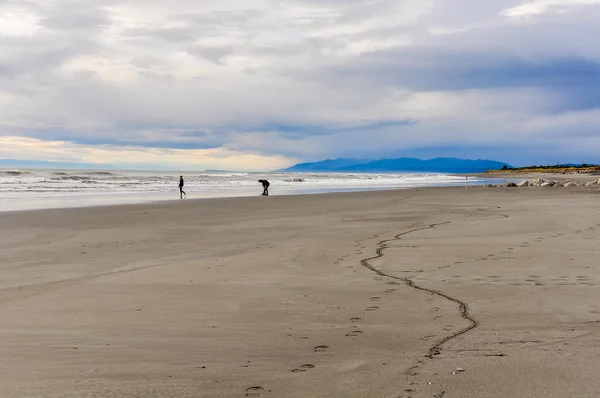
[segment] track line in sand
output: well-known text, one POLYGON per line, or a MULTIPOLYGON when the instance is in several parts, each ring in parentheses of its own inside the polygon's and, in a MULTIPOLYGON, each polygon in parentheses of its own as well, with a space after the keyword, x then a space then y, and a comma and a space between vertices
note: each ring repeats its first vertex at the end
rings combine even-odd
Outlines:
MULTIPOLYGON (((384 257, 384 251, 390 247, 389 243, 401 240, 405 236, 420 231, 434 229, 439 226, 453 224, 449 220, 448 222, 434 223, 424 227, 414 228, 396 235, 392 238, 380 241, 377 245, 376 255, 359 261, 363 266, 380 276, 401 281, 408 286, 414 289, 436 295, 454 303, 458 305, 460 317, 468 321, 470 325, 442 338, 430 347, 426 356, 430 358, 440 353, 443 345, 449 341, 458 337, 478 327, 480 323, 470 314, 468 304, 460 299, 451 296, 440 290, 428 288, 416 284, 411 279, 398 276, 387 273, 373 266, 370 261, 384 257)), ((484 221, 498 219, 508 218, 508 215, 498 215, 497 217, 481 219, 475 221, 484 221)))
MULTIPOLYGON (((441 297, 458 305, 460 317, 468 321, 469 325, 451 334, 444 337, 433 344, 429 349, 426 357, 432 360, 435 355, 440 355, 443 345, 451 340, 463 335, 479 326, 479 322, 470 314, 468 305, 466 302, 451 296, 439 290, 427 288, 416 284, 411 279, 389 274, 375 267, 370 261, 384 257, 384 251, 390 247, 388 243, 399 241, 405 236, 420 231, 434 229, 439 226, 452 224, 451 220, 446 222, 434 223, 424 227, 410 229, 394 236, 393 238, 380 241, 377 245, 376 255, 360 261, 361 265, 380 276, 400 281, 411 288, 434 295, 441 297)), ((417 370, 423 365, 423 360, 419 359, 417 364, 407 370, 407 375, 409 376, 418 374, 417 370)), ((483 221, 508 218, 508 215, 500 214, 496 216, 477 220, 475 221, 483 221)), ((437 394, 433 396, 436 398, 440 398, 445 396, 446 391, 442 390, 437 394)))
POLYGON ((439 353, 443 344, 461 335, 466 333, 475 328, 479 325, 478 321, 470 315, 467 303, 451 296, 439 290, 427 288, 416 284, 410 279, 386 273, 372 265, 370 261, 384 257, 384 251, 390 247, 388 243, 401 240, 405 236, 420 231, 433 229, 438 226, 450 224, 452 222, 444 222, 427 225, 426 227, 416 228, 410 230, 396 235, 392 238, 381 241, 377 244, 376 255, 360 261, 363 266, 381 276, 401 281, 408 286, 414 289, 436 295, 459 305, 459 315, 470 323, 468 326, 443 338, 430 347, 426 356, 430 358, 439 353))

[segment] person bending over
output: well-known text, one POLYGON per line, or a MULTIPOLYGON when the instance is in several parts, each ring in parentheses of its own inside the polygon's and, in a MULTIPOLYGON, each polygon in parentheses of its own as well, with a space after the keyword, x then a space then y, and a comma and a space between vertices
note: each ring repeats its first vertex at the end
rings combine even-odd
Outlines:
POLYGON ((262 184, 263 190, 262 196, 269 196, 268 189, 270 185, 270 183, 266 180, 261 180, 263 179, 257 181, 262 184))

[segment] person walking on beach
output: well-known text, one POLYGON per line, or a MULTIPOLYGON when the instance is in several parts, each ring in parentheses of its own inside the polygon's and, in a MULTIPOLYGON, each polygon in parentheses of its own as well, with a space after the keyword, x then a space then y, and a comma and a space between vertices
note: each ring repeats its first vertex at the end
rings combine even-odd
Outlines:
POLYGON ((269 196, 268 189, 270 185, 270 183, 266 180, 261 180, 263 179, 257 181, 262 184, 263 187, 263 191, 262 196, 269 196))
POLYGON ((180 199, 183 199, 184 194, 187 198, 187 196, 184 190, 183 191, 184 184, 184 180, 182 176, 180 176, 179 184, 180 194, 180 199))

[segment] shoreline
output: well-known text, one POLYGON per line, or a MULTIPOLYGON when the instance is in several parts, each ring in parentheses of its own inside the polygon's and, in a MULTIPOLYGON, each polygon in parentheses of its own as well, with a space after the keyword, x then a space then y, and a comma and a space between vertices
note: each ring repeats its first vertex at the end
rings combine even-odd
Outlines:
MULTIPOLYGON (((137 198, 133 200, 122 200, 125 198, 136 196, 145 196, 153 193, 143 194, 136 193, 110 194, 98 195, 99 196, 113 197, 113 200, 106 200, 102 203, 94 204, 90 203, 80 204, 73 203, 65 206, 49 207, 36 207, 21 209, 10 209, 4 210, 0 207, 0 214, 5 213, 52 210, 75 209, 86 209, 114 207, 152 205, 153 204, 172 204, 180 202, 199 202, 242 198, 246 199, 258 197, 264 200, 269 200, 258 194, 250 194, 241 192, 222 196, 218 193, 210 194, 204 196, 180 199, 176 195, 159 193, 155 198, 145 200, 137 198)), ((382 188, 360 189, 320 190, 313 190, 316 192, 288 192, 276 195, 270 195, 270 197, 308 196, 317 195, 342 194, 355 193, 389 191, 411 189, 412 188, 382 188)), ((57 198, 60 200, 68 199, 74 201, 87 197, 93 198, 98 196, 96 195, 75 195, 71 196, 61 196, 57 198)), ((46 201, 50 198, 39 198, 38 201, 46 201)))
MULTIPOLYGON (((8 206, 7 201, 12 203, 20 199, 17 194, 12 198, 0 198, 0 214, 6 213, 49 210, 74 209, 90 209, 100 207, 110 207, 133 206, 153 204, 165 204, 182 201, 176 198, 178 192, 168 193, 138 193, 123 193, 115 194, 111 193, 60 195, 36 198, 25 198, 27 204, 8 206), (44 202, 42 205, 34 203, 44 202)), ((562 175, 548 174, 543 175, 535 174, 523 174, 518 178, 505 178, 501 177, 489 178, 484 174, 451 174, 460 177, 467 177, 465 182, 450 185, 438 184, 429 184, 422 186, 399 187, 349 188, 337 188, 323 189, 319 188, 294 191, 288 191, 268 196, 273 197, 304 196, 377 192, 401 191, 422 189, 483 188, 490 188, 490 184, 495 188, 501 188, 508 182, 518 183, 523 180, 528 180, 545 177, 558 181, 598 181, 582 175, 577 178, 568 178, 562 175), (483 179, 475 183, 467 178, 471 177, 483 179)), ((218 193, 202 192, 200 197, 185 198, 184 201, 196 201, 219 200, 235 198, 247 198, 262 197, 258 193, 240 191, 242 192, 218 193)))
MULTIPOLYGON (((209 206, 216 205, 221 202, 237 202, 241 204, 249 200, 253 201, 266 201, 277 198, 290 199, 300 199, 305 197, 310 199, 317 197, 336 199, 342 198, 347 196, 366 195, 374 195, 384 193, 393 193, 409 191, 432 190, 464 189, 464 186, 429 186, 427 187, 387 188, 378 188, 365 190, 329 191, 312 193, 295 193, 272 195, 265 197, 261 195, 243 196, 220 196, 184 199, 169 199, 127 203, 113 203, 85 206, 38 208, 15 210, 0 211, 0 216, 12 214, 25 214, 33 212, 64 212, 86 210, 104 210, 108 209, 123 210, 136 210, 167 207, 179 208, 181 206, 193 207, 201 204, 205 204, 209 206)), ((488 188, 482 185, 474 185, 469 188, 488 188)))
MULTIPOLYGON (((74 208, 87 208, 136 204, 169 202, 178 200, 178 192, 162 192, 88 193, 81 193, 44 196, 40 197, 24 196, 21 192, 0 198, 0 213, 6 212, 51 209, 74 208)), ((464 187, 465 181, 455 183, 433 183, 410 186, 348 188, 326 187, 308 188, 292 190, 287 190, 270 195, 270 197, 316 195, 332 193, 344 193, 416 189, 428 187, 464 187)), ((243 191, 213 192, 190 192, 190 198, 184 200, 195 200, 218 199, 238 197, 249 198, 261 195, 257 190, 241 190, 243 191)), ((482 186, 500 179, 485 178, 477 182, 471 181, 467 182, 469 186, 482 186)))

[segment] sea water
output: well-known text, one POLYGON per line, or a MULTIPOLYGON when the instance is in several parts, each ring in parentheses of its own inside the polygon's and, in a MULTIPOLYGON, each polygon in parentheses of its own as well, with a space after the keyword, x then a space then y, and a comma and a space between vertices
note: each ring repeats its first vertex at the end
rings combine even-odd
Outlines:
MULTIPOLYGON (((465 177, 434 173, 385 173, 378 174, 356 173, 293 173, 217 172, 189 172, 93 170, 0 169, 0 211, 121 204, 175 199, 179 199, 179 176, 183 175, 185 182, 185 190, 188 198, 199 198, 249 196, 259 195, 263 190, 257 179, 268 179, 271 184, 269 191, 271 195, 283 195, 410 188, 415 187, 466 185, 465 177)), ((470 177, 468 185, 486 184, 489 180, 470 177)))

